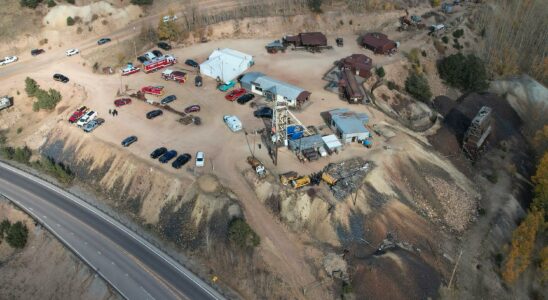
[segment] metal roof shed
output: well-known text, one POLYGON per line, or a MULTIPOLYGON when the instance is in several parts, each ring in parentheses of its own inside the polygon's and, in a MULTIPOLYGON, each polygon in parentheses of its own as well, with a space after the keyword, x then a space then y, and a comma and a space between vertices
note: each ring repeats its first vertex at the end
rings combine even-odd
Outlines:
POLYGON ((289 140, 289 146, 288 144, 289 149, 294 150, 292 151, 298 152, 309 149, 313 149, 316 150, 323 146, 324 142, 321 136, 322 135, 317 134, 315 135, 307 136, 300 139, 294 140, 289 140))
POLYGON ((342 144, 336 136, 337 135, 332 134, 332 135, 323 136, 322 139, 323 140, 325 145, 330 152, 337 151, 341 149, 342 148, 342 144))
POLYGON ((215 79, 220 79, 222 82, 227 83, 236 78, 254 64, 252 56, 232 49, 225 48, 223 49, 218 49, 214 50, 207 60, 200 65, 200 72, 204 75, 211 77, 215 79))

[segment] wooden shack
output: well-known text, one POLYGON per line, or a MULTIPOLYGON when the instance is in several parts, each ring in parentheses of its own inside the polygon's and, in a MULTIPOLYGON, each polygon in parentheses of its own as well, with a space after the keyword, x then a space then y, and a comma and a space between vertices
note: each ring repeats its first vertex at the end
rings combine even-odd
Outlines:
POLYGON ((397 43, 389 39, 385 34, 376 32, 372 33, 367 33, 361 37, 361 45, 366 48, 372 51, 376 54, 382 54, 386 55, 395 53, 397 50, 397 43))

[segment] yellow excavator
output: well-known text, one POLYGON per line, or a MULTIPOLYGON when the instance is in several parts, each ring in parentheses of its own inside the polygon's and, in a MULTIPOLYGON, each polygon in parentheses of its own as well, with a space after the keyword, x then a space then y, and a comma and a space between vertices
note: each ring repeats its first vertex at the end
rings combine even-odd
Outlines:
POLYGON ((298 177, 298 173, 293 171, 291 171, 280 175, 280 182, 283 184, 281 185, 287 186, 293 180, 297 179, 298 177))

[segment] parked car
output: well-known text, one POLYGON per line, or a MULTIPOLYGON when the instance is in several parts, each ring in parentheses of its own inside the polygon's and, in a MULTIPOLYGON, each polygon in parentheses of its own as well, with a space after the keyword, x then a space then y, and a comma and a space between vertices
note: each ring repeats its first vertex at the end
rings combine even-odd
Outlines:
POLYGON ((117 107, 123 106, 129 104, 131 104, 131 99, 129 98, 120 98, 122 99, 118 99, 114 101, 114 105, 117 107))
POLYGON ((150 155, 150 156, 152 159, 156 159, 161 156, 168 151, 167 148, 163 147, 162 147, 155 149, 150 155))
POLYGON ((167 51, 167 50, 171 50, 172 48, 172 46, 165 42, 160 42, 156 45, 160 48, 167 51))
POLYGON ((242 124, 238 117, 233 115, 226 115, 222 117, 225 123, 232 132, 236 132, 242 130, 242 124))
POLYGON ((32 51, 31 49, 31 54, 32 56, 36 56, 45 52, 45 50, 43 49, 33 49, 32 51))
POLYGON ((172 159, 177 156, 177 152, 174 150, 170 150, 162 155, 159 159, 160 162, 162 163, 166 163, 172 159))
POLYGON ((6 65, 17 61, 18 59, 18 57, 16 56, 7 56, 0 60, 0 66, 6 65))
POLYGON ((162 52, 159 50, 153 50, 152 53, 157 57, 163 56, 162 52))
POLYGON ((97 117, 97 112, 93 111, 89 111, 80 118, 76 123, 77 126, 81 127, 93 120, 97 117))
POLYGON ((196 153, 196 159, 195 163, 196 167, 204 167, 205 163, 205 156, 204 152, 200 151, 196 153))
POLYGON ((75 111, 73 113, 69 119, 69 123, 74 123, 78 121, 82 116, 83 115, 87 112, 88 108, 85 106, 81 106, 75 111))
POLYGON ((165 105, 172 102, 176 100, 178 98, 174 95, 170 95, 164 98, 160 101, 160 104, 165 105))
POLYGON ((218 85, 217 88, 219 90, 223 92, 225 92, 232 88, 236 85, 236 82, 234 81, 230 81, 230 82, 218 85))
POLYGON ((199 64, 195 61, 191 59, 187 59, 185 62, 185 64, 194 68, 198 68, 199 66, 199 64))
POLYGON ((70 49, 66 51, 66 56, 72 56, 80 53, 79 49, 73 48, 74 49, 70 49))
POLYGON ((147 60, 149 59, 144 56, 140 56, 136 58, 138 59, 137 60, 142 63, 146 63, 144 62, 149 61, 147 60))
POLYGON ((188 114, 188 113, 199 112, 201 109, 202 108, 198 105, 193 105, 186 107, 184 110, 184 112, 188 114))
POLYGON ((178 169, 185 165, 191 159, 191 155, 187 153, 186 153, 177 157, 177 158, 174 162, 173 160, 172 166, 173 168, 178 169))
POLYGON ((237 99, 246 93, 246 90, 242 88, 237 89, 233 90, 230 92, 226 94, 225 99, 229 101, 233 101, 237 99))
POLYGON ((163 22, 166 23, 168 22, 177 20, 177 16, 176 15, 170 16, 168 15, 163 17, 163 22))
POLYGON ((139 139, 135 136, 130 136, 128 137, 121 142, 121 144, 123 147, 127 147, 129 146, 138 140, 139 139))
POLYGON ((83 126, 83 130, 86 132, 90 132, 97 128, 99 126, 104 123, 104 119, 100 118, 98 118, 89 122, 83 126))
POLYGON ((196 87, 201 87, 203 85, 203 81, 201 76, 200 75, 196 75, 195 80, 194 82, 196 87))
POLYGON ((163 114, 163 111, 161 110, 155 110, 151 111, 146 114, 146 118, 148 119, 152 119, 159 116, 163 114))
POLYGON ((107 43, 112 41, 111 40, 110 38, 102 38, 98 40, 97 43, 98 45, 102 45, 107 43))
POLYGON ((271 108, 267 107, 263 107, 255 111, 254 112, 254 116, 258 118, 266 118, 271 119, 273 115, 273 112, 271 108))
POLYGON ((62 82, 65 83, 69 82, 69 78, 61 74, 57 73, 53 75, 53 79, 56 81, 62 82))
POLYGON ((254 99, 255 95, 249 93, 241 96, 237 99, 237 103, 243 105, 250 101, 254 99))

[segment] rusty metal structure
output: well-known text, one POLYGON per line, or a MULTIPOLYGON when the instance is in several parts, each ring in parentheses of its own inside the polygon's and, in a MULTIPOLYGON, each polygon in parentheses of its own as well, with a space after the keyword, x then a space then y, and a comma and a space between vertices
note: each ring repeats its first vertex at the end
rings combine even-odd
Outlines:
POLYGON ((478 112, 472 121, 469 127, 465 133, 463 140, 463 149, 466 154, 470 159, 475 160, 480 156, 486 145, 486 140, 489 135, 493 129, 493 124, 491 116, 492 112, 491 107, 483 106, 478 112))

